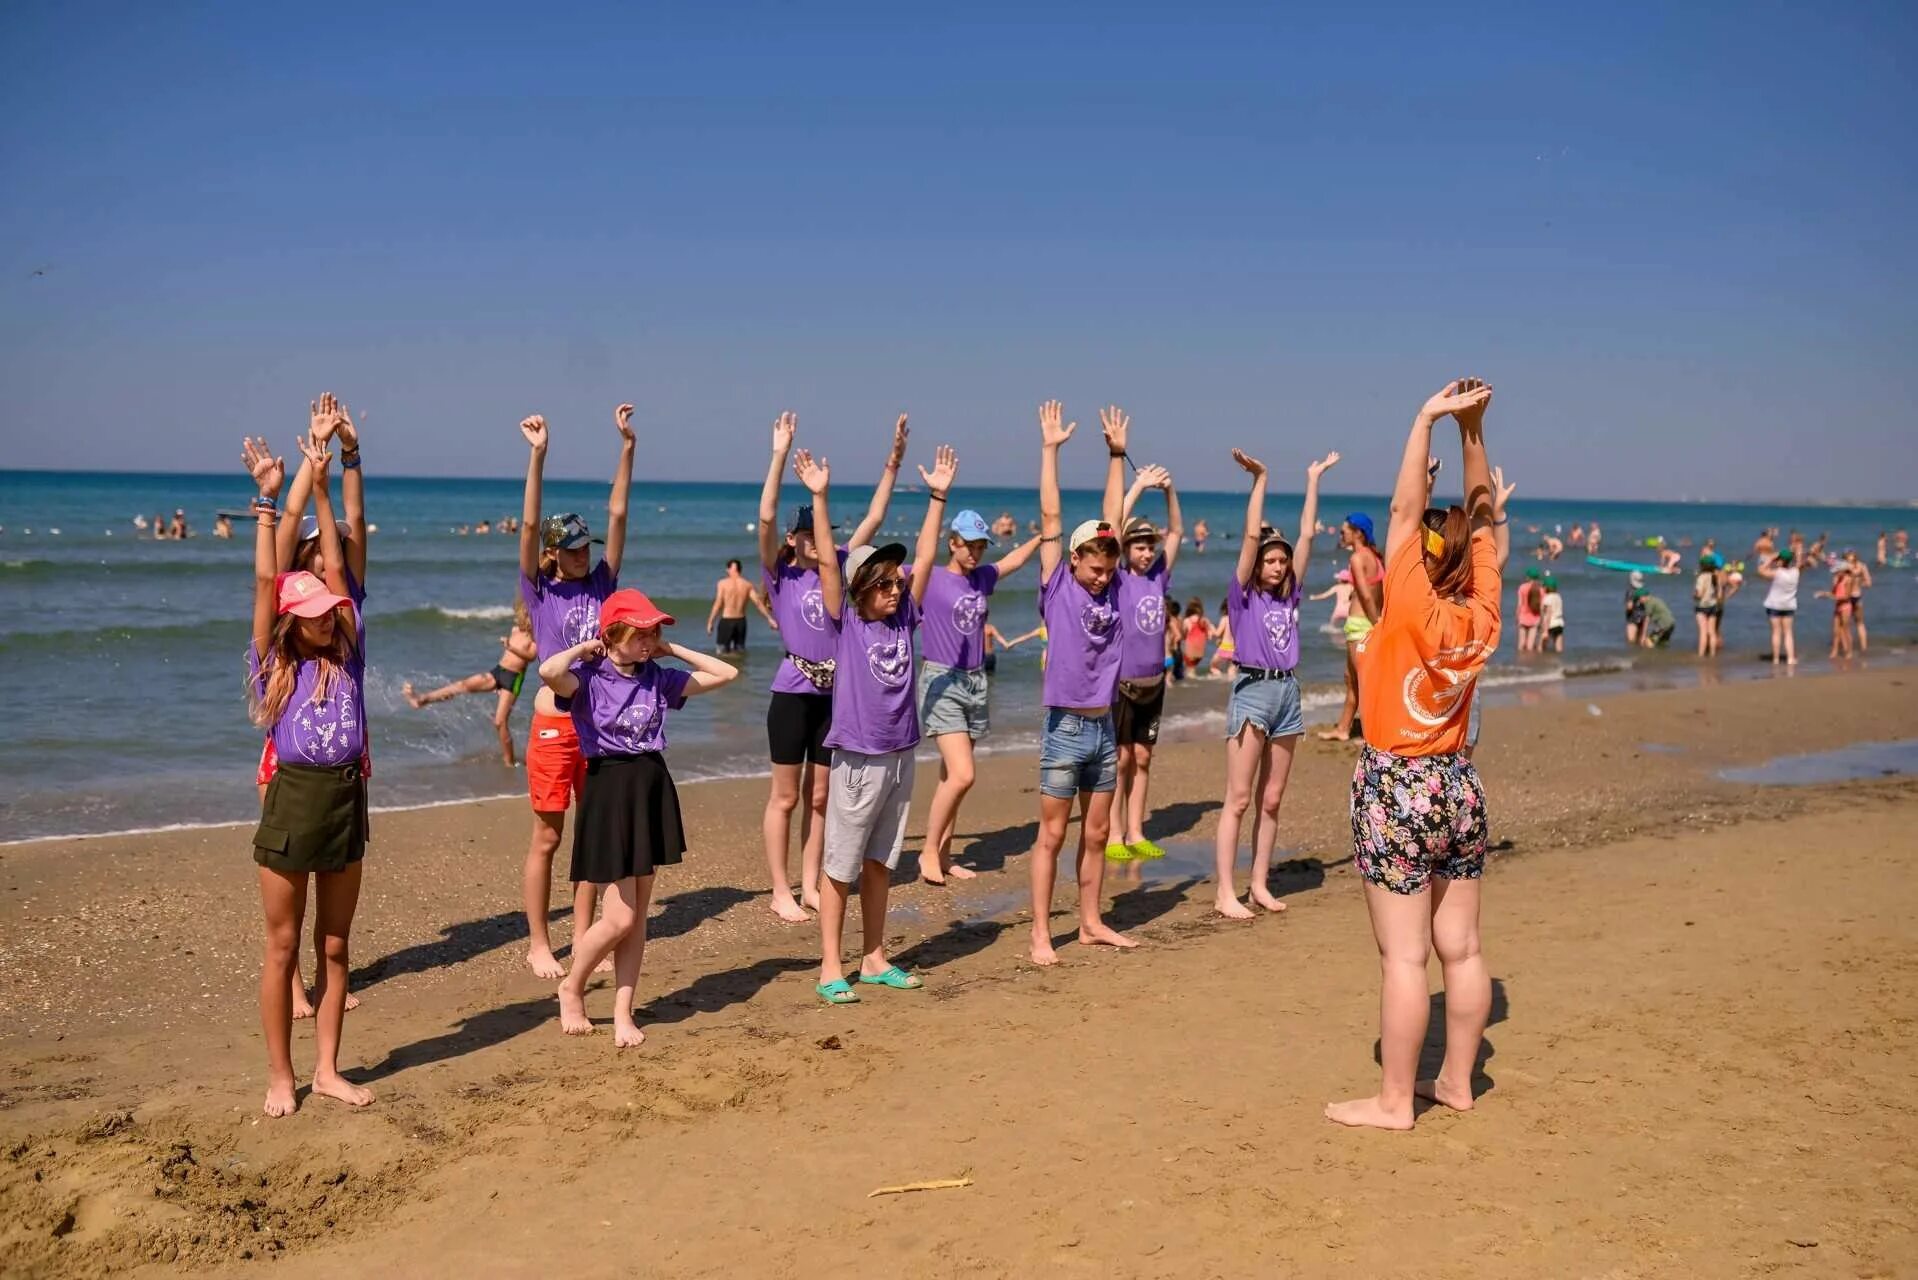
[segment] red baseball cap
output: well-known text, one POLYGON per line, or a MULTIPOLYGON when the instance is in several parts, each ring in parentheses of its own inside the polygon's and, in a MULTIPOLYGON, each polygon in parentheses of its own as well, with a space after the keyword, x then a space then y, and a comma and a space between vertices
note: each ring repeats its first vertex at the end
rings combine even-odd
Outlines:
POLYGON ((276 614, 281 615, 289 613, 306 618, 314 618, 340 606, 352 603, 347 597, 332 593, 319 578, 310 572, 301 570, 282 573, 276 578, 277 605, 276 614))
POLYGON ((609 596, 600 608, 599 631, 602 637, 606 630, 615 623, 624 622, 642 630, 661 625, 673 625, 677 619, 660 609, 641 591, 629 588, 616 591, 609 596))

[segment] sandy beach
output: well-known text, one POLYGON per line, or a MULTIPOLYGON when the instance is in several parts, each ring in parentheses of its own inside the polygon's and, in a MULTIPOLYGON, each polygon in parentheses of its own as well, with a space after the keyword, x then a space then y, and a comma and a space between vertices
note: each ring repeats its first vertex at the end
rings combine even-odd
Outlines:
MULTIPOLYGON (((906 1275, 1892 1276, 1918 1274, 1918 1113, 1908 1089, 1918 1046, 1918 878, 1911 872, 1918 780, 1907 775, 1797 788, 1724 781, 1718 771, 1790 753, 1915 736, 1918 669, 1779 679, 1488 709, 1481 757, 1497 845, 1484 930, 1496 997, 1473 1114, 1426 1113, 1411 1134, 1343 1131, 1320 1118, 1322 1103, 1373 1087, 1377 964, 1349 854, 1350 748, 1305 743, 1281 819, 1288 914, 1235 925, 1210 913, 1209 866, 1222 751, 1215 740, 1167 743, 1155 768, 1153 833, 1173 856, 1108 876, 1112 919, 1147 944, 1130 955, 1063 945, 1057 970, 1025 961, 1025 860, 1036 816, 1030 759, 991 756, 961 818, 962 856, 985 874, 962 889, 902 884, 893 897, 899 956, 928 986, 828 1009, 812 995, 815 931, 774 922, 759 884, 759 781, 687 788, 694 851, 659 884, 641 996, 645 1047, 616 1055, 609 1035, 561 1037, 551 989, 526 972, 514 889, 527 826, 521 802, 479 803, 380 816, 354 937, 355 991, 342 1065, 379 1096, 363 1113, 313 1099, 284 1122, 260 1118, 264 1063, 255 1007, 259 922, 244 829, 15 844, 0 861, 0 1272, 41 1277, 273 1267, 273 1275, 814 1275, 854 1264, 906 1275), (971 1185, 869 1199, 882 1186, 965 1177, 971 1185)), ((1068 935, 1074 892, 1063 885, 1052 930, 1068 935)), ((295 1063, 311 1064, 311 1023, 295 1030, 295 1063)), ((588 1010, 608 1019, 604 981, 588 1010)))

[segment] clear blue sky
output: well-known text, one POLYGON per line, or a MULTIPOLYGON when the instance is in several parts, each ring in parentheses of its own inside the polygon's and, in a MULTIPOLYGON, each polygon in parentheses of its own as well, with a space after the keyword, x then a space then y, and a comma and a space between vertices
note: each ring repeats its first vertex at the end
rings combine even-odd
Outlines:
MULTIPOLYGON (((616 400, 639 402, 644 474, 660 478, 756 479, 774 412, 798 409, 803 440, 865 474, 897 410, 913 411, 920 458, 941 438, 961 446, 962 478, 1028 484, 1036 471, 1035 402, 1056 394, 1090 432, 1098 402, 1132 410, 1143 456, 1165 460, 1189 488, 1238 484, 1225 450, 1244 442, 1286 475, 1327 447, 1345 452, 1337 488, 1383 490, 1414 405, 1452 372, 1496 382, 1494 453, 1534 495, 1654 497, 1918 497, 1918 255, 1917 10, 1913 5, 1253 6, 577 5, 215 6, 13 2, 0 10, 0 466, 200 469, 234 464, 242 431, 290 441, 311 395, 332 388, 369 411, 368 466, 414 474, 517 474, 525 459, 513 423, 535 409, 554 421, 556 474, 603 472, 616 400)), ((1097 444, 1087 440, 1067 479, 1094 482, 1097 444)))

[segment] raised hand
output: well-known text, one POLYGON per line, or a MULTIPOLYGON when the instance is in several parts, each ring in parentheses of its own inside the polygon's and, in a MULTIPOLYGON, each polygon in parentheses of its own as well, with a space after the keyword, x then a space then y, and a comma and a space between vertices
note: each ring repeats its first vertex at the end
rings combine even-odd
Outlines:
MULTIPOLYGON (((357 452, 359 447, 357 433, 358 428, 351 417, 350 411, 343 401, 338 406, 337 431, 343 450, 349 452, 357 452)), ((366 415, 363 410, 359 425, 363 426, 366 415)))
POLYGON ((1421 415, 1431 421, 1450 415, 1459 414, 1476 409, 1482 414, 1483 405, 1489 401, 1491 394, 1490 386, 1476 379, 1458 379, 1448 383, 1426 401, 1421 410, 1421 415))
POLYGON ((795 452, 793 464, 796 475, 807 490, 816 496, 825 492, 829 483, 829 465, 824 458, 815 460, 810 451, 802 448, 795 452))
POLYGON ((1462 391, 1472 397, 1472 403, 1455 412, 1455 418, 1461 428, 1468 431, 1481 430, 1484 414, 1491 401, 1493 390, 1490 384, 1475 378, 1461 380, 1462 391))
POLYGON ((522 435, 534 451, 544 453, 548 445, 548 428, 544 417, 536 414, 524 418, 519 425, 522 435))
POLYGON ((1233 460, 1246 471, 1256 478, 1266 477, 1267 471, 1265 464, 1245 453, 1242 449, 1234 448, 1232 452, 1233 460))
POLYGON ((596 637, 587 639, 577 646, 575 651, 579 656, 579 660, 589 660, 602 657, 606 654, 606 647, 602 639, 596 637))
POLYGON ((772 445, 774 450, 781 453, 790 452, 796 435, 796 414, 791 411, 783 411, 775 420, 772 427, 772 445))
POLYGON ((900 466, 905 455, 909 434, 908 415, 901 412, 895 425, 891 448, 886 466, 890 469, 895 469, 900 466))
POLYGON ((261 496, 275 499, 283 486, 285 466, 283 458, 274 455, 264 438, 249 439, 243 436, 242 462, 257 485, 261 496))
POLYGON ((1100 410, 1100 420, 1109 451, 1115 454, 1124 454, 1127 450, 1127 440, 1129 425, 1129 418, 1116 404, 1100 410))
POLYGON ((339 428, 342 416, 339 404, 332 392, 323 393, 316 401, 310 401, 309 435, 323 446, 339 428))
POLYGON ((1076 429, 1076 421, 1062 425, 1063 415, 1062 401, 1052 400, 1043 403, 1038 411, 1043 445, 1047 447, 1059 447, 1069 440, 1076 429))
POLYGON ((1168 489, 1171 484, 1171 476, 1166 468, 1157 464, 1150 464, 1139 469, 1133 482, 1141 489, 1168 489))
POLYGON ((323 442, 309 435, 297 438, 297 445, 316 475, 325 473, 332 459, 332 455, 323 442))
POLYGON ((947 493, 956 475, 957 467, 956 453, 951 446, 942 444, 935 450, 935 465, 930 473, 922 465, 918 469, 923 482, 931 492, 942 495, 947 493))
POLYGON ((1501 467, 1494 466, 1491 470, 1491 476, 1494 492, 1494 507, 1495 515, 1502 514, 1512 493, 1515 492, 1516 484, 1506 485, 1501 467))
POLYGON ((1332 451, 1323 458, 1308 465, 1308 477, 1315 480, 1321 477, 1324 472, 1337 465, 1341 458, 1340 452, 1332 451))
POLYGON ((629 403, 623 403, 614 410, 614 418, 615 424, 625 443, 635 443, 636 437, 630 423, 635 407, 629 403))

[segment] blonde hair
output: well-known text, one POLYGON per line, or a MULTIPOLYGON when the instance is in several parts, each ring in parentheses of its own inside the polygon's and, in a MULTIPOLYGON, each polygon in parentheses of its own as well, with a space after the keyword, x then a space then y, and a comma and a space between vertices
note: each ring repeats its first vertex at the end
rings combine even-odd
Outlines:
POLYGON ((271 729, 286 712, 297 681, 301 662, 310 659, 321 664, 311 699, 316 705, 329 699, 356 649, 354 621, 350 606, 343 605, 334 609, 335 621, 332 639, 323 651, 309 655, 301 653, 298 632, 299 617, 291 613, 280 615, 275 621, 267 652, 259 667, 264 680, 248 681, 249 717, 256 726, 271 729))
POLYGON ((515 627, 529 634, 533 634, 533 623, 528 609, 523 597, 515 599, 513 606, 513 618, 515 627))
POLYGON ((601 638, 608 647, 625 643, 640 632, 640 628, 629 622, 623 621, 616 621, 607 625, 601 633, 601 638))

